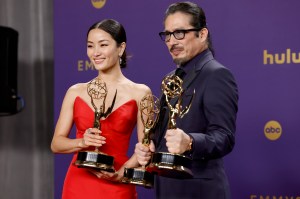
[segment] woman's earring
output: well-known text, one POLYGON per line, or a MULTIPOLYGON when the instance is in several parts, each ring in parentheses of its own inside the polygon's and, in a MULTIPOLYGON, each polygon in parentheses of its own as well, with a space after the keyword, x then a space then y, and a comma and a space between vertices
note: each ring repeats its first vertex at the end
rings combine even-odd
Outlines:
POLYGON ((120 56, 119 60, 119 64, 122 65, 122 58, 120 56))

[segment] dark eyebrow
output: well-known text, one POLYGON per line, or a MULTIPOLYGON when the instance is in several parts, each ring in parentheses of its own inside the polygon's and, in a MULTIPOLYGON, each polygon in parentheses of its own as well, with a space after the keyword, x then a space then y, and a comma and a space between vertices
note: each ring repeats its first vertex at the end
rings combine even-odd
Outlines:
MULTIPOLYGON (((109 40, 103 39, 104 40, 99 40, 97 43, 105 42, 109 42, 109 40)), ((87 41, 87 43, 94 43, 91 41, 87 41)))
POLYGON ((167 33, 172 33, 178 31, 184 31, 186 29, 182 28, 178 28, 172 31, 165 30, 164 32, 167 33))

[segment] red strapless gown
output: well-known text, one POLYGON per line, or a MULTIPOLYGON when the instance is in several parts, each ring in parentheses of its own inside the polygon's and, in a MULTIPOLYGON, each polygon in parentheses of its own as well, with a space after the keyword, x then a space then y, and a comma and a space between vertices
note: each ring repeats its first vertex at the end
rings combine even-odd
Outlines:
MULTIPOLYGON (((75 153, 65 178, 62 197, 64 199, 121 199, 130 199, 137 198, 136 190, 134 185, 118 183, 100 179, 88 171, 84 168, 78 168, 74 164, 77 157, 77 153, 75 153)), ((130 100, 115 110, 105 119, 101 121, 101 126, 102 134, 106 139, 106 144, 98 149, 99 150, 114 157, 114 167, 116 171, 128 160, 127 153, 131 135, 137 121, 137 114, 138 108, 135 100, 130 100)), ((94 111, 80 97, 76 97, 74 104, 74 121, 77 129, 76 136, 78 138, 82 138, 84 131, 93 126, 94 118, 94 111)))

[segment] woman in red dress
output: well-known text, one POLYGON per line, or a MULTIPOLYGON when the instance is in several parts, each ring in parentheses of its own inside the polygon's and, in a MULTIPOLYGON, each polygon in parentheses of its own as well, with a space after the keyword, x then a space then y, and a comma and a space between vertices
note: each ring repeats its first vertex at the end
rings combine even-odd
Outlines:
POLYGON ((69 167, 64 183, 62 198, 65 199, 114 198, 130 199, 138 197, 134 185, 129 184, 124 184, 120 182, 123 176, 124 168, 133 168, 139 166, 134 153, 130 158, 127 155, 131 135, 135 126, 137 126, 138 139, 141 140, 143 136, 143 126, 139 109, 140 102, 145 95, 151 94, 151 90, 146 85, 133 82, 124 76, 120 68, 126 67, 126 33, 122 25, 117 21, 110 19, 106 19, 91 26, 87 35, 87 54, 89 58, 98 72, 97 76, 87 83, 79 83, 72 86, 67 91, 62 104, 60 115, 57 122, 51 146, 53 153, 75 153, 69 167), (78 152, 83 151, 92 150, 96 147, 104 153, 114 157, 114 166, 115 172, 111 172, 84 167, 79 168, 74 164, 77 158, 78 152), (88 84, 99 81, 105 82, 106 88, 106 96, 104 102, 106 108, 113 104, 113 108, 108 116, 99 118, 101 128, 93 128, 95 116, 95 107, 100 107, 103 102, 103 98, 98 99, 92 98, 88 91, 88 84), (74 123, 76 127, 76 139, 68 137, 74 123), (115 100, 114 98, 116 89, 117 93, 115 100))

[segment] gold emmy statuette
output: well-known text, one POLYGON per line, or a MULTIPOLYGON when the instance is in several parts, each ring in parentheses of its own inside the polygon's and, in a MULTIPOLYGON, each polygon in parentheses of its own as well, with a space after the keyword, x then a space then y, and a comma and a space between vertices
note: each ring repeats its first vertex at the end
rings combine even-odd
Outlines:
MULTIPOLYGON (((174 154, 167 152, 157 152, 153 153, 151 158, 150 163, 147 168, 147 171, 154 173, 161 176, 172 178, 184 179, 187 178, 192 178, 193 174, 191 170, 191 166, 192 160, 191 158, 181 154, 174 154)), ((191 106, 194 95, 191 98, 188 105, 182 110, 182 98, 183 90, 182 86, 183 82, 178 76, 174 75, 170 75, 165 77, 162 82, 161 89, 165 96, 166 103, 170 111, 169 114, 168 129, 176 129, 176 121, 177 117, 182 118, 189 110, 191 106), (176 102, 173 108, 171 101, 176 102)))
MULTIPOLYGON (((159 107, 160 107, 158 98, 153 95, 149 94, 141 99, 140 106, 141 117, 144 127, 144 136, 142 142, 144 145, 149 146, 150 142, 150 135, 153 128, 157 121, 159 113, 159 107)), ((151 172, 146 171, 145 166, 141 166, 143 167, 135 168, 125 168, 124 172, 124 176, 122 180, 123 183, 128 183, 143 186, 147 188, 152 188, 154 184, 154 174, 150 173, 151 172)))
MULTIPOLYGON (((111 112, 113 108, 115 101, 117 93, 117 89, 116 91, 111 105, 105 112, 105 102, 107 94, 107 88, 105 82, 99 78, 95 78, 88 83, 87 87, 87 91, 91 99, 91 103, 95 110, 95 115, 93 128, 98 128, 100 131, 101 127, 100 118, 106 118, 111 112), (101 104, 99 110, 94 103, 94 99, 102 100, 102 104, 100 103, 101 104)), ((96 146, 94 151, 79 151, 77 157, 75 164, 76 165, 80 168, 84 167, 88 168, 92 168, 100 170, 102 170, 110 172, 115 172, 115 170, 113 166, 114 162, 114 157, 106 154, 99 151, 98 146, 97 148, 96 146)))

